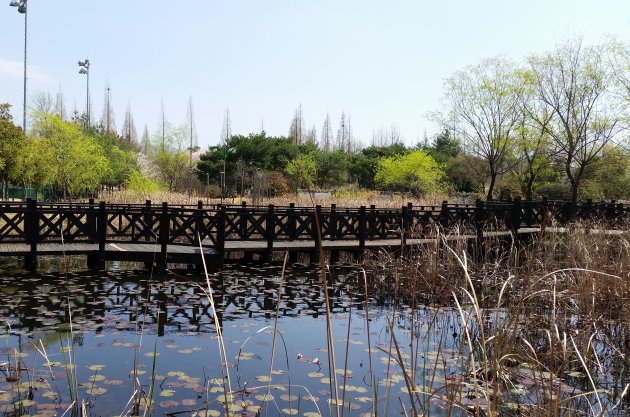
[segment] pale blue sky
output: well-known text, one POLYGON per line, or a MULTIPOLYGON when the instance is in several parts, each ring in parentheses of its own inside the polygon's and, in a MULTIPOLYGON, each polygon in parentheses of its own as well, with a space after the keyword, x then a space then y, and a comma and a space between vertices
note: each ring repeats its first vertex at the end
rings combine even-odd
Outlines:
MULTIPOLYGON (((315 124, 318 134, 328 111, 336 133, 342 110, 351 115, 355 138, 369 144, 373 130, 396 124, 408 144, 415 144, 426 130, 430 137, 438 128, 425 118, 427 113, 439 109, 444 79, 458 70, 491 56, 504 55, 519 60, 531 53, 549 50, 569 37, 582 36, 587 44, 597 42, 610 34, 623 42, 630 42, 630 2, 626 0, 431 1, 257 0, 245 1, 81 0, 29 0, 29 96, 37 91, 64 92, 68 112, 85 109, 85 77, 78 74, 77 60, 87 58, 91 61, 90 84, 94 118, 101 118, 105 85, 109 81, 119 130, 122 126, 125 109, 130 103, 139 135, 146 122, 152 134, 158 126, 160 102, 163 97, 168 120, 179 125, 185 121, 187 98, 192 95, 200 146, 218 143, 225 108, 230 108, 233 132, 245 134, 259 130, 263 119, 265 131, 273 135, 286 135, 295 109, 301 103, 307 128, 315 124)), ((17 124, 22 122, 23 17, 5 2, 0 8, 0 102, 11 102, 17 124)))

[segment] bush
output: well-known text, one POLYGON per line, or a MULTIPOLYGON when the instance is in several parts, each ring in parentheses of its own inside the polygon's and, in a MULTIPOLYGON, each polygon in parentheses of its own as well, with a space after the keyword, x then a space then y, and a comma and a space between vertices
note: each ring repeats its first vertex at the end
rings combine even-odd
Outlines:
POLYGON ((145 176, 137 170, 131 171, 131 173, 127 182, 127 187, 131 190, 135 192, 144 193, 150 193, 158 191, 163 189, 161 184, 155 180, 149 177, 145 176))
POLYGON ((289 190, 289 186, 287 181, 283 174, 277 171, 272 171, 265 174, 265 186, 269 193, 269 196, 273 197, 280 196, 286 194, 289 190))
POLYGON ((559 183, 545 183, 537 188, 535 192, 538 198, 546 197, 551 200, 571 200, 571 188, 569 184, 559 183))

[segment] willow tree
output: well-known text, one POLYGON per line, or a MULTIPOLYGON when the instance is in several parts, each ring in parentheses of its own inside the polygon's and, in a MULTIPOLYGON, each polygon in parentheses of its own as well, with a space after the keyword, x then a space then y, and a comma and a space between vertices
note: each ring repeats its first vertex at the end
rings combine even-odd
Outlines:
POLYGON ((487 198, 491 200, 498 176, 510 170, 510 157, 513 152, 515 143, 514 132, 519 116, 517 101, 517 86, 515 74, 512 64, 504 59, 495 58, 485 60, 479 65, 466 68, 447 79, 445 97, 452 110, 449 117, 441 117, 445 124, 448 119, 457 121, 455 129, 462 141, 465 148, 469 153, 482 159, 487 165, 489 176, 489 184, 487 190, 487 198))
MULTIPOLYGON (((586 47, 579 41, 571 41, 546 54, 530 57, 529 62, 536 86, 538 98, 544 105, 552 117, 545 129, 548 133, 556 156, 563 166, 565 176, 571 187, 571 197, 574 208, 577 202, 579 188, 588 167, 596 161, 607 144, 611 143, 622 129, 622 109, 616 105, 611 96, 611 91, 615 79, 613 70, 605 58, 607 48, 601 45, 586 47)), ((536 119, 541 126, 543 121, 536 119)))

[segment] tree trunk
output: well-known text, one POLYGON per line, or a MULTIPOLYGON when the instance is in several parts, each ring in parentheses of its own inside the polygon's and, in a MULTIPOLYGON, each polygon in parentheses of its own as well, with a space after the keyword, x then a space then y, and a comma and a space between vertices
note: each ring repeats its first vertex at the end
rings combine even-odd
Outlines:
POLYGON ((490 182, 487 194, 487 200, 490 201, 493 199, 492 197, 496 180, 497 174, 495 173, 491 173, 490 176, 490 182))

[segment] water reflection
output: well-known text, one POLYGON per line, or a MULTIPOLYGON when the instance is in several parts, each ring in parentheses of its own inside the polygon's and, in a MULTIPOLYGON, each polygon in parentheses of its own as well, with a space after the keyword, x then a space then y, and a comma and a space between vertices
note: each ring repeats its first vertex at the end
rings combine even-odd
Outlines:
MULTIPOLYGON (((47 273, 37 277, 17 274, 0 277, 0 314, 15 331, 28 335, 36 330, 57 330, 70 322, 70 316, 77 327, 98 333, 114 330, 138 330, 138 326, 162 336, 170 332, 183 330, 204 333, 214 330, 214 322, 207 283, 204 277, 195 274, 174 272, 160 278, 134 271, 111 271, 104 275, 87 272, 60 274, 47 273)), ((280 266, 258 268, 242 267, 220 272, 209 277, 219 325, 239 318, 268 319, 275 317, 279 290, 281 298, 279 313, 282 317, 310 316, 316 319, 325 313, 324 296, 317 271, 302 269, 293 269, 282 286, 280 266)), ((347 295, 347 287, 356 283, 356 273, 346 271, 336 274, 336 284, 328 289, 333 314, 346 312, 349 304, 339 301, 347 295)), ((360 310, 363 306, 359 301, 356 305, 360 310)))

